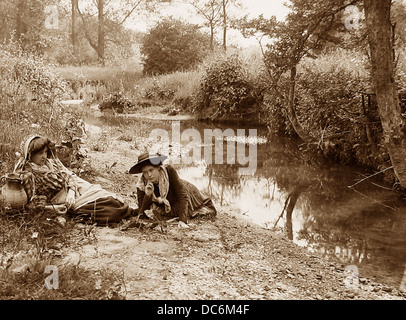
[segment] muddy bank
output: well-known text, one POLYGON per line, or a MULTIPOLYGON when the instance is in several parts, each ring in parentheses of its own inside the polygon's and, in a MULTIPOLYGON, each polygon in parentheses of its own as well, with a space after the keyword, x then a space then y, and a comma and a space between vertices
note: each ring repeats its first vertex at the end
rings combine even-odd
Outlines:
POLYGON ((265 300, 282 299, 404 299, 404 295, 394 288, 381 285, 366 278, 361 278, 357 288, 346 285, 349 279, 344 266, 330 262, 295 245, 282 236, 260 228, 233 216, 233 210, 229 208, 221 208, 216 221, 192 221, 188 230, 180 229, 175 225, 169 227, 167 233, 163 234, 158 230, 142 231, 135 229, 123 231, 118 228, 98 228, 94 231, 95 241, 74 251, 66 250, 64 261, 82 266, 95 271, 105 268, 116 271, 117 276, 117 294, 124 299, 261 299, 265 300))
MULTIPOLYGON (((237 209, 216 204, 219 212, 215 221, 201 220, 191 220, 189 229, 179 229, 176 224, 168 226, 166 233, 162 233, 159 228, 148 230, 131 229, 123 231, 120 224, 114 227, 97 227, 92 229, 93 241, 75 248, 66 248, 60 263, 72 263, 96 271, 104 269, 114 270, 117 275, 117 295, 123 299, 260 299, 264 300, 279 299, 404 299, 405 295, 396 288, 381 283, 377 280, 361 274, 354 286, 353 273, 347 273, 348 266, 324 259, 320 255, 312 253, 288 240, 282 233, 264 229, 245 220, 237 209)), ((91 179, 107 188, 118 193, 131 203, 135 204, 134 192, 137 178, 125 173, 134 162, 138 153, 134 146, 134 141, 125 141, 107 130, 91 132, 85 142, 91 166, 96 173, 91 179), (102 134, 106 144, 102 150, 94 148, 100 141, 102 134)))

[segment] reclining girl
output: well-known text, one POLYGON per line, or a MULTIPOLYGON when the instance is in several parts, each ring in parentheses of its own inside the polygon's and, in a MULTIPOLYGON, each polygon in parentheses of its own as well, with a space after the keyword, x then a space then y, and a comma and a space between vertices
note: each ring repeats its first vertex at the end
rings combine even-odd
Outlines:
POLYGON ((65 204, 68 209, 68 214, 85 222, 101 224, 105 224, 117 222, 131 215, 132 209, 121 199, 114 193, 104 190, 98 185, 87 182, 65 167, 55 154, 55 144, 46 137, 40 136, 32 136, 23 143, 23 157, 19 160, 14 169, 14 172, 22 174, 24 187, 28 197, 29 201, 33 201, 37 197, 46 197, 47 204, 56 205, 65 204))

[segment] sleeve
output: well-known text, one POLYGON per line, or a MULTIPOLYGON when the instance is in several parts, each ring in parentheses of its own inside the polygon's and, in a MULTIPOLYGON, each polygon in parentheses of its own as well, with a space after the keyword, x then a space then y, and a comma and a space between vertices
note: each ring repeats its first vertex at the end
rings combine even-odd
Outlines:
POLYGON ((65 175, 66 181, 66 185, 67 189, 71 189, 72 190, 77 194, 78 190, 78 181, 79 177, 73 172, 66 168, 59 159, 53 159, 53 163, 60 172, 65 175))
POLYGON ((138 188, 137 189, 137 196, 139 211, 140 214, 144 213, 144 211, 149 209, 151 207, 152 203, 152 196, 147 196, 144 191, 143 191, 138 188))
POLYGON ((171 201, 171 207, 174 212, 179 216, 179 220, 183 222, 187 223, 188 217, 188 195, 185 187, 183 183, 175 169, 171 166, 167 166, 168 173, 170 185, 170 192, 174 194, 174 200, 171 201))

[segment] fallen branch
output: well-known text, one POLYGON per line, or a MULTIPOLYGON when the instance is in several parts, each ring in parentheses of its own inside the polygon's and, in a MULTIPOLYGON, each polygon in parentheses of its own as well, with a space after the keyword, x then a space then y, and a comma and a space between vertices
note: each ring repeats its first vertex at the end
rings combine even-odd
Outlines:
POLYGON ((386 171, 390 169, 393 169, 393 166, 391 166, 389 167, 384 169, 374 174, 368 176, 360 180, 354 184, 349 186, 348 187, 348 188, 352 188, 356 185, 368 179, 377 175, 386 171))
POLYGON ((370 197, 355 189, 352 189, 352 190, 369 199, 376 203, 381 205, 385 207, 394 211, 396 211, 396 208, 389 206, 371 197, 370 197))
MULTIPOLYGON (((403 192, 393 189, 393 188, 380 185, 374 182, 371 182, 371 184, 383 189, 388 190, 394 192, 401 193, 403 192)), ((365 177, 369 177, 361 173, 357 173, 365 177)))

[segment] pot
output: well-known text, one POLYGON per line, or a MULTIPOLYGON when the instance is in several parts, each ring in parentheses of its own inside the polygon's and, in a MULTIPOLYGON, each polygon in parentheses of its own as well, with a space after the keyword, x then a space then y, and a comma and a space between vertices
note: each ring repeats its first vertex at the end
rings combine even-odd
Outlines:
POLYGON ((1 177, 0 181, 2 185, 0 197, 5 206, 10 207, 14 209, 19 209, 24 207, 28 202, 28 198, 23 186, 22 181, 19 174, 11 173, 1 177))

